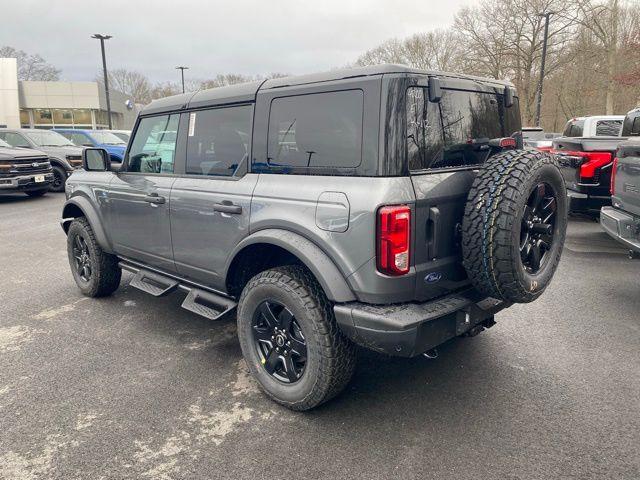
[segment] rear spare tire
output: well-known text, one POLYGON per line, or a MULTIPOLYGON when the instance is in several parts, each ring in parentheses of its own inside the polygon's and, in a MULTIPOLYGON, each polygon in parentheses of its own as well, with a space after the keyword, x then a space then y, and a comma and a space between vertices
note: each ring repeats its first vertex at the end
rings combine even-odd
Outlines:
POLYGON ((549 155, 530 150, 514 150, 501 153, 489 158, 479 171, 470 190, 463 220, 462 233, 463 264, 472 283, 482 293, 492 297, 515 303, 531 302, 540 296, 549 284, 558 265, 564 243, 567 223, 567 200, 564 182, 555 160, 549 155))

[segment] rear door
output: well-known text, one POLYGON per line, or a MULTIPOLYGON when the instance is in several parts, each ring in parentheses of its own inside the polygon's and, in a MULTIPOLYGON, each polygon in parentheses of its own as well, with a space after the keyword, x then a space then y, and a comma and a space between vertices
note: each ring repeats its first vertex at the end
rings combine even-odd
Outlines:
POLYGON ((180 115, 175 113, 141 118, 132 141, 125 168, 117 173, 111 182, 108 195, 109 211, 112 226, 111 231, 114 248, 119 255, 136 260, 168 272, 175 272, 171 242, 170 218, 169 213, 171 188, 176 179, 174 172, 177 148, 176 139, 180 115))
POLYGON ((247 173, 250 155, 253 108, 251 104, 240 105, 199 110, 182 114, 183 120, 187 125, 185 174, 175 181, 171 195, 171 230, 176 268, 180 274, 195 281, 205 283, 219 289, 224 289, 224 269, 230 254, 241 239, 249 234, 249 222, 252 193, 259 175, 247 173))
POLYGON ((416 197, 415 244, 416 300, 425 300, 439 296, 465 284, 467 277, 461 263, 461 228, 467 196, 475 176, 474 168, 483 163, 491 153, 487 140, 509 136, 521 129, 517 99, 511 107, 505 108, 503 101, 503 96, 492 91, 468 91, 444 88, 440 103, 429 102, 426 88, 416 86, 407 89, 407 158, 416 197))

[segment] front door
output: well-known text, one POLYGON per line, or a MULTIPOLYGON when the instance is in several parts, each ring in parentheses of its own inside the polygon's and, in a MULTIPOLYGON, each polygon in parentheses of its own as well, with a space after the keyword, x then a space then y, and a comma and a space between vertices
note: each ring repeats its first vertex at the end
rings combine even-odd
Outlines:
POLYGON ((176 178, 174 174, 174 164, 179 114, 148 117, 141 119, 133 138, 124 169, 116 174, 110 185, 109 199, 112 221, 112 238, 114 249, 117 254, 152 266, 168 272, 176 272, 173 260, 169 211, 171 190, 176 178))
POLYGON ((258 175, 246 173, 250 152, 252 113, 251 104, 231 107, 202 110, 183 114, 183 121, 189 121, 185 175, 177 179, 173 186, 171 194, 171 230, 176 268, 180 274, 195 281, 204 283, 215 288, 224 289, 224 270, 230 254, 242 238, 248 235, 252 192, 257 182, 258 175))

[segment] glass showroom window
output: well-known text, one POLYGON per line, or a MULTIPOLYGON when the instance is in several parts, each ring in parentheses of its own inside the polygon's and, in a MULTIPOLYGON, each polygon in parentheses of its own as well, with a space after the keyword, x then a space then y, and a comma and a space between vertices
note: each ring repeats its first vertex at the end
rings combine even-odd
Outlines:
POLYGON ((20 119, 21 127, 24 128, 30 128, 31 126, 31 122, 30 113, 28 109, 20 109, 20 119))
POLYGON ((54 125, 73 125, 73 120, 72 111, 65 109, 52 109, 53 120, 54 125))
POLYGON ((34 125, 45 125, 50 126, 53 124, 51 111, 48 109, 33 109, 34 119, 34 125))
POLYGON ((73 109, 73 121, 74 125, 78 125, 87 126, 90 128, 93 122, 92 121, 91 110, 87 109, 73 109))

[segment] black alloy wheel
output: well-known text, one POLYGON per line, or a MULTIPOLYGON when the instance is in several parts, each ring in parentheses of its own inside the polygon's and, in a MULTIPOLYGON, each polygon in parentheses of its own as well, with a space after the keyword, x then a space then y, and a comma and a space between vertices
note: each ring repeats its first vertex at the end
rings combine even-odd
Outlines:
POLYGON ((298 381, 304 373, 307 360, 307 345, 300 326, 291 311, 284 305, 274 300, 267 300, 262 302, 256 310, 252 323, 253 341, 263 367, 269 375, 282 382, 290 384, 298 381))
POLYGON ((54 177, 53 182, 51 188, 54 192, 64 192, 64 187, 66 180, 66 174, 64 170, 56 166, 53 170, 54 177))
POLYGON ((543 266, 547 258, 547 253, 552 250, 554 238, 557 204, 557 196, 555 191, 548 183, 544 182, 536 185, 529 196, 523 214, 520 236, 520 257, 525 270, 531 274, 537 273, 543 266))
POLYGON ((91 280, 92 270, 91 258, 89 248, 85 239, 78 233, 73 240, 73 256, 74 258, 76 271, 78 275, 83 281, 88 282, 91 280))

